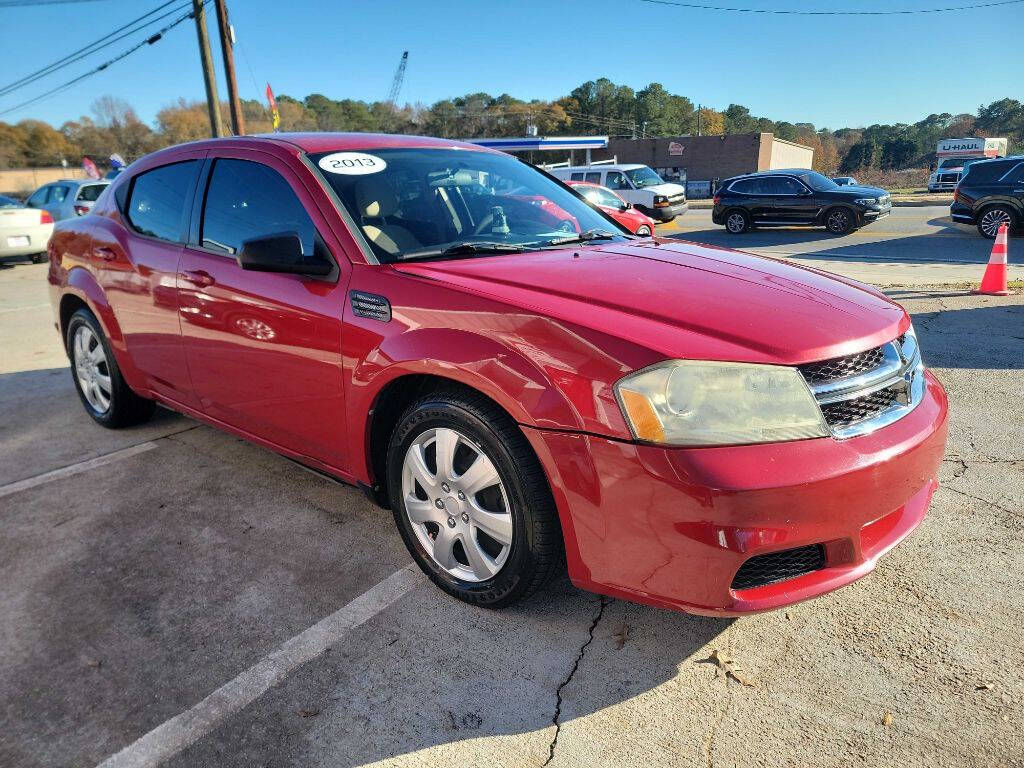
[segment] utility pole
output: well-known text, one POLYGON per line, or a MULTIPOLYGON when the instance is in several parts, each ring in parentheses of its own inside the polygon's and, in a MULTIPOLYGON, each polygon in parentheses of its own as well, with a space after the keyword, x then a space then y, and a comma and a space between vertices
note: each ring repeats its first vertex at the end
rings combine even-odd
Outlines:
POLYGON ((219 138, 224 135, 219 108, 219 101, 206 22, 204 6, 204 0, 193 0, 193 14, 196 25, 201 62, 203 70, 205 87, 212 135, 219 138))
POLYGON ((698 104, 697 115, 697 136, 699 137, 701 134, 701 112, 702 108, 700 104, 698 104))
POLYGON ((233 51, 233 32, 228 19, 228 14, 225 0, 216 0, 216 9, 224 67, 227 83, 233 134, 240 136, 245 134, 244 121, 238 91, 235 71, 233 51))

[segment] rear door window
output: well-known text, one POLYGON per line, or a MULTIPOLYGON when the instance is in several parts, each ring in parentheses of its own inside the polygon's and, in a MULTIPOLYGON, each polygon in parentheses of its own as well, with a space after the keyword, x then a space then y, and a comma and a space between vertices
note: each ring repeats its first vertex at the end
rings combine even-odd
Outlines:
POLYGON ((730 191, 742 194, 757 194, 756 180, 750 179, 735 181, 730 187, 730 191))
POLYGON ((76 197, 77 200, 82 201, 95 202, 103 190, 109 185, 103 184, 90 184, 81 186, 76 197))
POLYGON ((199 164, 199 160, 190 160, 156 168, 138 175, 133 181, 125 212, 125 216, 133 228, 141 234, 173 242, 183 242, 186 217, 186 202, 190 195, 199 164))
POLYGON ((312 220, 290 185, 277 171, 261 163, 236 159, 218 159, 214 164, 206 194, 200 236, 203 247, 234 255, 240 251, 243 242, 255 238, 284 233, 297 233, 301 241, 303 254, 309 256, 314 254, 316 231, 312 220))
POLYGON ((570 176, 570 180, 575 181, 583 181, 585 174, 582 172, 573 172, 570 176))
POLYGON ((591 183, 600 184, 601 182, 601 172, 591 172, 586 174, 584 180, 591 183))
POLYGON ((762 190, 761 194, 774 195, 795 195, 802 191, 803 187, 793 179, 786 177, 766 177, 761 180, 760 186, 762 190))
POLYGON ((69 189, 66 185, 56 185, 51 188, 50 193, 47 203, 61 203, 66 199, 69 189))

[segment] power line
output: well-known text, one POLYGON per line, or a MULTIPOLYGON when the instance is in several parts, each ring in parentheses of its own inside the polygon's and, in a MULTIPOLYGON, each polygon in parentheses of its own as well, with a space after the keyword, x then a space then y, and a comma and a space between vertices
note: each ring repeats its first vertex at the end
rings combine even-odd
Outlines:
POLYGON ((815 16, 880 16, 929 14, 981 9, 1022 3, 1024 0, 998 0, 961 6, 954 6, 923 9, 908 9, 875 11, 867 10, 837 10, 817 11, 786 9, 749 8, 717 6, 668 0, 640 0, 640 2, 691 9, 714 11, 762 14, 815 16))
MULTIPOLYGON (((2 116, 39 102, 51 96, 61 92, 83 80, 104 70, 113 64, 123 59, 146 45, 152 45, 161 39, 166 32, 185 21, 193 17, 193 11, 189 11, 161 29, 156 33, 95 68, 29 100, 0 112, 0 116, 2 116)), ((207 5, 212 0, 203 0, 203 6, 207 5)))
POLYGON ((36 71, 27 75, 0 88, 0 96, 6 95, 41 78, 53 73, 122 39, 178 11, 183 10, 186 6, 181 4, 182 0, 169 0, 159 6, 91 43, 36 71), (139 26, 135 26, 150 16, 173 4, 178 4, 179 7, 143 23, 139 26))
POLYGON ((37 6, 65 4, 73 4, 89 2, 96 2, 100 0, 0 0, 0 7, 37 6))

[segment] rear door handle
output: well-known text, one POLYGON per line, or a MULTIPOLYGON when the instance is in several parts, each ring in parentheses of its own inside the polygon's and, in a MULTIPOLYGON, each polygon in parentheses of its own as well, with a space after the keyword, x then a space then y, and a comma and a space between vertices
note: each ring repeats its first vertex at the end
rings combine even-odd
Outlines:
POLYGON ((202 270, 184 270, 183 275, 184 279, 198 286, 206 287, 214 284, 215 280, 210 274, 202 270))
POLYGON ((100 246, 95 249, 97 255, 104 261, 113 261, 116 257, 116 253, 111 248, 100 246))

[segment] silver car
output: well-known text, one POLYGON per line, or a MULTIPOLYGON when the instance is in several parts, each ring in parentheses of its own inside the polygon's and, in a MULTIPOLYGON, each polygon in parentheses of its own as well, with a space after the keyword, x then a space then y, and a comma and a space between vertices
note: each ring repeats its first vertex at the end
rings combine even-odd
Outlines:
POLYGON ((55 221, 72 218, 87 214, 104 189, 110 184, 110 180, 78 179, 68 179, 49 183, 39 188, 27 199, 26 206, 48 211, 55 221))

